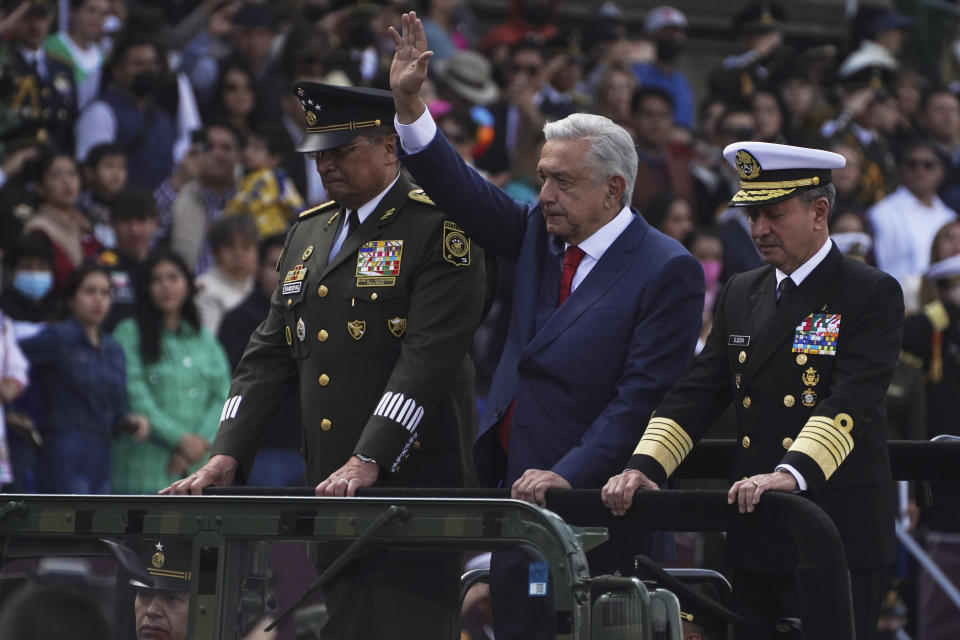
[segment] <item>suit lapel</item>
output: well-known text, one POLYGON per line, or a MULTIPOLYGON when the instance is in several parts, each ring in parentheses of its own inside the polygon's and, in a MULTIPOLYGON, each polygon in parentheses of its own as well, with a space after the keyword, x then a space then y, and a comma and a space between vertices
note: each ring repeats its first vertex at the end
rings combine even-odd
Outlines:
MULTIPOLYGON (((769 328, 759 342, 744 373, 744 387, 748 384, 763 365, 782 343, 793 335, 795 329, 807 315, 815 311, 829 300, 833 286, 834 277, 843 256, 834 245, 827 256, 796 289, 792 291, 775 311, 769 328)), ((775 301, 775 277, 769 288, 769 297, 775 301)))
POLYGON ((774 269, 770 266, 764 275, 759 278, 755 289, 749 294, 752 328, 751 333, 755 345, 759 345, 770 327, 777 310, 774 291, 776 286, 776 278, 774 269))
MULTIPOLYGON (((580 316, 600 299, 620 278, 632 263, 629 254, 638 249, 642 238, 642 229, 635 218, 607 250, 585 279, 572 293, 564 304, 555 309, 524 350, 520 360, 521 363, 537 351, 551 342, 571 325, 580 316)), ((555 306, 558 291, 554 291, 552 301, 555 306)), ((548 251, 552 258, 553 253, 548 251)))
MULTIPOLYGON (((379 235, 381 227, 392 222, 396 214, 400 211, 407 200, 407 194, 413 188, 402 172, 395 185, 385 195, 376 208, 344 242, 340 249, 331 262, 324 267, 321 272, 321 278, 344 262, 355 257, 357 252, 363 244, 375 238, 379 235)), ((330 230, 330 240, 326 245, 328 253, 339 226, 332 224, 327 226, 324 230, 330 230)))

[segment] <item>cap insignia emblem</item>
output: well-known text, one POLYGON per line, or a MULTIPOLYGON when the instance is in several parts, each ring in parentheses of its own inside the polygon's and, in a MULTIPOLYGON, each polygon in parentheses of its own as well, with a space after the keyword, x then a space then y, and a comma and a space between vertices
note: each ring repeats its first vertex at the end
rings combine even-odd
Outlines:
POLYGON ((317 118, 316 114, 312 111, 306 111, 306 117, 305 115, 306 122, 308 126, 315 126, 317 123, 317 118))
POLYGON ((165 556, 163 553, 163 547, 162 543, 158 542, 155 547, 157 552, 152 555, 151 559, 151 563, 153 567, 158 569, 163 567, 165 563, 165 556))
POLYGON ((739 176, 746 180, 752 180, 759 176, 761 169, 760 165, 756 158, 746 150, 742 149, 735 154, 735 163, 739 176))

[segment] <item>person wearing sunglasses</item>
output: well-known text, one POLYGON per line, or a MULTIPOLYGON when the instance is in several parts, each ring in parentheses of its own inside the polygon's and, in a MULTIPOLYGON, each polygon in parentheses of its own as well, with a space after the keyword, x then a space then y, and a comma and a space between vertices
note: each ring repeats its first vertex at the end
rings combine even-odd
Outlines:
POLYGON ((874 250, 877 266, 897 278, 903 287, 908 310, 919 308, 918 294, 921 276, 930 265, 930 249, 934 236, 943 225, 957 218, 957 214, 945 205, 937 194, 945 175, 943 162, 935 144, 929 140, 915 140, 905 146, 898 162, 903 183, 897 190, 881 200, 867 212, 874 231, 874 250))
MULTIPOLYGON (((288 235, 278 266, 278 280, 267 318, 255 331, 235 372, 208 463, 162 493, 201 493, 205 486, 245 482, 270 419, 290 393, 300 392, 307 480, 319 496, 353 496, 361 486, 456 487, 467 483, 470 437, 475 430, 474 369, 467 352, 481 316, 485 289, 484 260, 467 235, 400 172, 392 95, 386 91, 301 82, 293 88, 302 105, 307 131, 297 150, 312 155, 331 201, 301 213, 288 235)), ((450 638, 456 628, 460 554, 383 552, 371 553, 324 590, 330 618, 323 630, 326 638, 354 637, 360 628, 365 638, 450 638)), ((317 557, 320 570, 334 558, 326 545, 317 557)))

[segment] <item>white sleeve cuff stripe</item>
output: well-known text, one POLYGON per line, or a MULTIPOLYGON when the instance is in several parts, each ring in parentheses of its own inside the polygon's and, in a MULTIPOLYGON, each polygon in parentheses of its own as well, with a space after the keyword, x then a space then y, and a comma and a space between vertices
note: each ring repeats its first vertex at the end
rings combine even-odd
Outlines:
POLYGON ((397 414, 396 421, 402 424, 404 424, 416 408, 416 403, 412 398, 407 400, 402 409, 397 414))
POLYGON ((383 417, 392 418, 392 414, 394 413, 397 406, 402 402, 404 398, 403 394, 395 393, 391 401, 384 410, 382 414, 383 417))
POLYGON ((423 406, 418 405, 415 399, 406 397, 403 393, 389 391, 384 393, 373 414, 373 415, 395 420, 412 434, 416 429, 424 414, 423 406))
POLYGON ((220 423, 227 419, 231 419, 236 417, 238 408, 242 398, 241 394, 236 396, 233 396, 227 399, 221 412, 220 423))
POLYGON ((385 392, 376 408, 374 412, 375 415, 381 415, 387 404, 393 396, 392 392, 385 392))
POLYGON ((406 426, 407 430, 414 434, 424 414, 424 410, 423 407, 418 407, 412 418, 406 426))

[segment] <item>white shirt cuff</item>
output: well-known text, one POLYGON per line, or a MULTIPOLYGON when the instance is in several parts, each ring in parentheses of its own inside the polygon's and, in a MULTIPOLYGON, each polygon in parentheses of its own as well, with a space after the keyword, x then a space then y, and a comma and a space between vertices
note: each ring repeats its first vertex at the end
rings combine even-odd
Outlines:
POLYGON ((797 491, 807 491, 807 484, 805 480, 798 470, 788 464, 781 464, 776 467, 776 470, 785 470, 793 476, 797 483, 797 491))
POLYGON ((426 148, 433 140, 437 132, 437 127, 429 110, 425 109, 423 114, 415 121, 408 125, 401 124, 395 114, 394 122, 402 147, 409 154, 415 154, 426 148))

